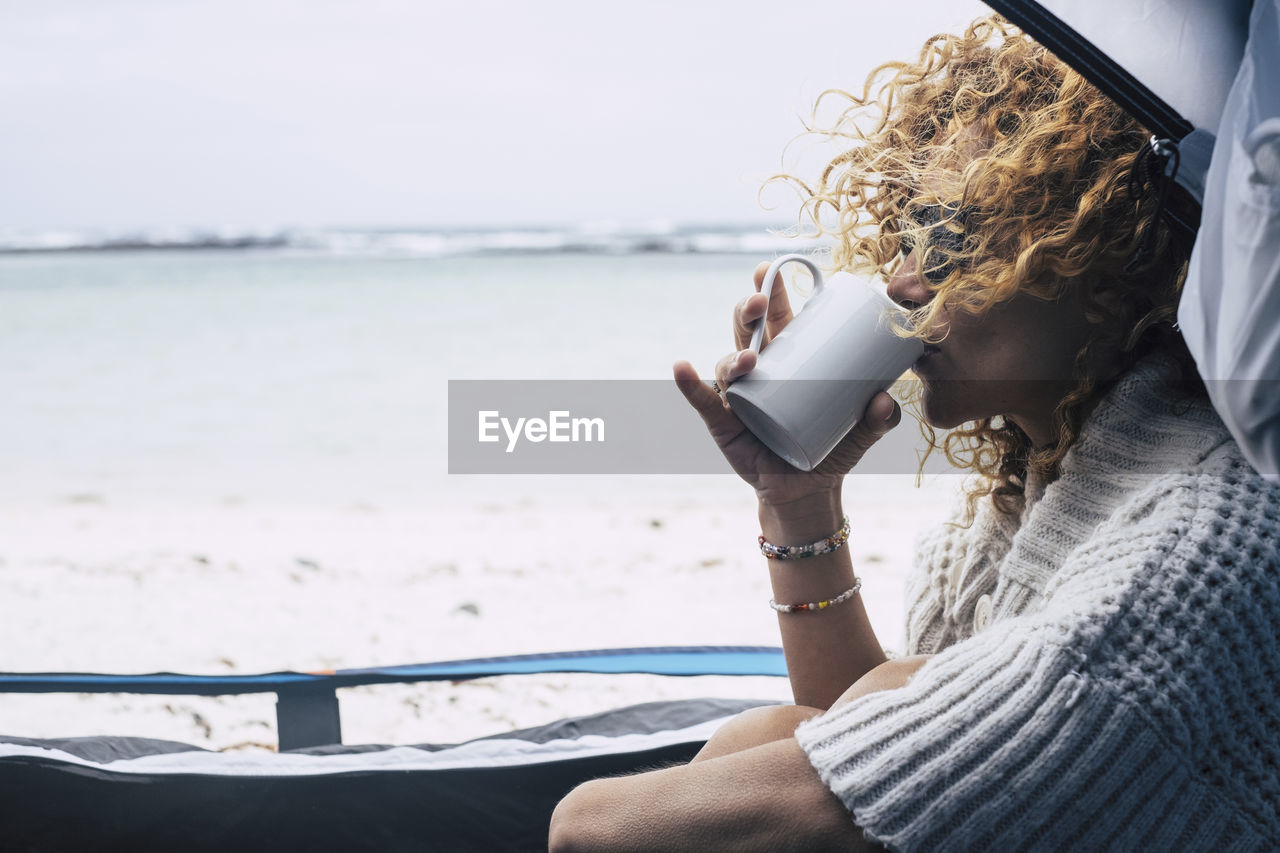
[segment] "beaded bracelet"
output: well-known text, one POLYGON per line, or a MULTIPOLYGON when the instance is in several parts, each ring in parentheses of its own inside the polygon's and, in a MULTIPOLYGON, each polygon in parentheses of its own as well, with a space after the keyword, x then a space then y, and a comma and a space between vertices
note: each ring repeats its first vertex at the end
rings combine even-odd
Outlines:
POLYGON ((779 546, 768 542, 762 534, 758 539, 761 552, 767 559, 796 559, 817 556, 833 552, 837 550, 848 542, 851 529, 849 518, 846 514, 843 519, 840 529, 833 535, 809 544, 793 546, 779 546))
POLYGON ((805 612, 822 610, 850 599, 860 591, 862 583, 860 578, 855 577, 855 582, 853 586, 831 599, 817 602, 780 605, 774 599, 770 599, 769 604, 772 609, 780 613, 805 612))

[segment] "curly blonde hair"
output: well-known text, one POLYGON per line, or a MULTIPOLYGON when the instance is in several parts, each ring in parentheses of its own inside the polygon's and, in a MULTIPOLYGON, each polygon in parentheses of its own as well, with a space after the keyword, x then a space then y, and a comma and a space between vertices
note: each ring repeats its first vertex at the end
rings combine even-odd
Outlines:
POLYGON ((1052 301, 1073 292, 1099 333, 1076 357, 1075 386, 1056 408, 1057 443, 1036 449, 1019 426, 997 415, 964 425, 941 438, 921 419, 930 448, 941 450, 953 465, 978 473, 969 506, 988 493, 1002 512, 1016 512, 1021 506, 1026 475, 1031 469, 1052 480, 1090 410, 1110 385, 1087 370, 1093 348, 1106 345, 1121 354, 1116 376, 1154 348, 1171 351, 1184 367, 1183 377, 1194 386, 1195 368, 1173 324, 1191 242, 1161 223, 1154 192, 1133 193, 1129 181, 1149 133, 1081 76, 996 14, 974 21, 961 36, 939 35, 927 40, 916 62, 885 63, 868 76, 861 95, 832 89, 820 96, 815 112, 831 98, 845 103, 832 127, 809 130, 848 142, 842 153, 827 164, 813 186, 785 174, 803 193, 802 219, 835 238, 833 267, 889 279, 914 246, 919 270, 934 298, 912 312, 915 329, 937 328, 944 312, 982 313, 1022 292, 1052 301), (955 181, 930 180, 942 170, 959 178, 955 181), (1151 250, 1133 263, 1144 241, 1151 250))

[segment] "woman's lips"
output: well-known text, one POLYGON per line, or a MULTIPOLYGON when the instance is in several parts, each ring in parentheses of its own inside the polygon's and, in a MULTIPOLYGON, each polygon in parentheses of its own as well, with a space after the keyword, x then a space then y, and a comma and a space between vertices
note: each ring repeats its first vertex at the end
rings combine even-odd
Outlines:
POLYGON ((917 370, 923 366, 926 366, 936 355, 940 353, 940 347, 930 344, 925 344, 923 353, 916 361, 913 366, 913 370, 917 370))

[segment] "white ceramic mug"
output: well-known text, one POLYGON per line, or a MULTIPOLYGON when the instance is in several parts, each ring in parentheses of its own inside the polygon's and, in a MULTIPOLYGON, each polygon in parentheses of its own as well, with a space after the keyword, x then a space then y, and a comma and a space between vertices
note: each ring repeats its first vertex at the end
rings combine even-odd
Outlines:
POLYGON ((761 352, 765 320, 758 321, 749 346, 759 354, 757 367, 727 388, 726 397, 735 414, 771 450, 797 468, 809 472, 820 463, 861 418, 870 399, 898 379, 925 351, 920 339, 899 337, 892 328, 906 328, 908 313, 875 287, 848 274, 838 273, 826 284, 817 266, 804 255, 792 254, 776 258, 765 275, 762 292, 769 296, 782 265, 794 261, 805 265, 813 275, 814 293, 785 329, 761 352))

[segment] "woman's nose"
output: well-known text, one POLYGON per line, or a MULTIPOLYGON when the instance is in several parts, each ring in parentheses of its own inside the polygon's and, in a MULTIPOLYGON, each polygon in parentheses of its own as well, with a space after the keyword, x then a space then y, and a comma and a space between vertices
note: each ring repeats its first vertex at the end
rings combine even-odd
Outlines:
POLYGON ((916 255, 914 251, 905 258, 887 284, 887 293, 891 299, 908 310, 913 310, 927 304, 933 295, 918 272, 916 255))

